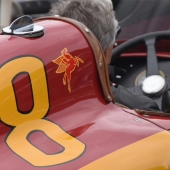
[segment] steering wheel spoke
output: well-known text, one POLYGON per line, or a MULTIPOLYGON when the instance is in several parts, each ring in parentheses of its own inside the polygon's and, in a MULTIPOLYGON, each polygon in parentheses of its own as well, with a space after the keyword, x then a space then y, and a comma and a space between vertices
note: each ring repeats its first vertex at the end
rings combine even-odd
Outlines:
POLYGON ((149 38, 151 39, 147 39, 146 38, 145 43, 147 47, 147 71, 146 76, 148 77, 154 75, 160 75, 159 71, 157 58, 156 54, 155 45, 155 38, 149 38))

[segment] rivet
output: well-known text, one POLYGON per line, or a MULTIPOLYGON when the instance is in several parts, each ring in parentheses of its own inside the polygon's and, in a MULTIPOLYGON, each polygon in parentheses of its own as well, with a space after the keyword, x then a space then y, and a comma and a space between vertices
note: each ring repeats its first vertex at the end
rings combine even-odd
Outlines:
POLYGON ((119 44, 116 42, 115 41, 114 46, 117 46, 119 44))
POLYGON ((141 122, 141 119, 139 118, 135 118, 136 123, 137 122, 141 122))
POLYGON ((86 26, 85 31, 88 33, 90 33, 90 31, 86 26))
POLYGON ((112 101, 112 97, 109 95, 108 94, 108 98, 111 102, 112 101))
POLYGON ((100 63, 100 67, 102 68, 103 67, 103 63, 100 63))

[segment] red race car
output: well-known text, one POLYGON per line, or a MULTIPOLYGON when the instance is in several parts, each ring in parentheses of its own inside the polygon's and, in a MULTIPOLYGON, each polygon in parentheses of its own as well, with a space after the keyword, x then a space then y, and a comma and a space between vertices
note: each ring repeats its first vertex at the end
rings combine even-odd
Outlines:
MULTIPOLYGON (((114 77, 109 77, 108 69, 103 51, 96 38, 87 27, 77 21, 59 16, 40 18, 33 21, 31 17, 27 16, 20 17, 9 26, 4 28, 0 36, 0 114, 0 170, 34 170, 38 169, 51 170, 164 170, 170 169, 170 124, 169 101, 170 53, 170 44, 168 40, 170 36, 169 28, 170 24, 170 4, 169 0, 162 1, 158 0, 140 0, 131 2, 124 0, 120 0, 115 9, 122 28, 113 51, 112 66, 126 70, 126 74, 122 76, 115 72, 114 77), (110 83, 111 78, 117 84, 127 89, 134 95, 146 96, 158 103, 158 110, 149 111, 140 109, 138 103, 134 109, 129 108, 125 103, 115 102, 110 83), (162 78, 153 83, 155 75, 162 78), (159 84, 159 88, 155 88, 155 84, 159 84), (159 83, 163 78, 163 85, 159 83), (146 84, 149 78, 150 85, 146 84)), ((134 102, 134 98, 127 97, 126 101, 134 102)))

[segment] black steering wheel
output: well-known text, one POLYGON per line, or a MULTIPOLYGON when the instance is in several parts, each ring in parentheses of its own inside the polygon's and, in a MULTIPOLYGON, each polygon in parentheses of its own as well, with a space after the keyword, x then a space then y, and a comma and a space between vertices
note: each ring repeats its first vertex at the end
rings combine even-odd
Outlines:
POLYGON ((138 95, 143 95, 148 97, 156 101, 160 107, 160 110, 164 111, 168 109, 169 112, 170 108, 170 105, 168 101, 168 107, 167 105, 167 101, 168 99, 170 102, 170 78, 165 78, 160 75, 160 71, 159 71, 157 58, 156 54, 155 43, 157 40, 166 39, 170 39, 170 31, 160 31, 158 32, 154 32, 142 35, 129 40, 122 44, 117 47, 113 50, 112 57, 111 65, 114 65, 114 60, 118 57, 124 52, 133 47, 140 44, 145 43, 147 48, 147 61, 146 78, 143 82, 142 85, 136 86, 127 89, 131 92, 138 95), (162 101, 165 100, 166 100, 166 101, 162 101))

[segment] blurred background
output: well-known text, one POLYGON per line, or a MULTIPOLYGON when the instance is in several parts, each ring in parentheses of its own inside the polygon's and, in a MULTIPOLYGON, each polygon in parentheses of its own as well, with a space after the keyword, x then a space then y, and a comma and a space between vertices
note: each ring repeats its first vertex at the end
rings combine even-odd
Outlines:
POLYGON ((34 18, 46 16, 48 15, 48 13, 52 6, 52 4, 60 0, 0 0, 0 27, 1 29, 6 26, 7 26, 14 20, 19 17, 23 15, 30 15, 34 18))
MULTIPOLYGON (((170 30, 170 0, 110 0, 113 2, 114 10, 116 15, 116 19, 118 20, 122 30, 117 40, 124 40, 132 38, 136 36, 151 32, 157 31, 170 30)), ((66 1, 64 0, 0 0, 0 29, 10 25, 13 20, 23 15, 30 15, 34 18, 47 16, 53 4, 58 1, 66 1)))
MULTIPOLYGON (((9 26, 10 23, 17 18, 23 15, 30 15, 34 18, 36 18, 46 16, 48 15, 49 11, 54 3, 58 1, 65 1, 63 0, 0 0, 0 29, 2 29, 4 27, 9 26)), ((112 0, 114 3, 114 7, 116 7, 117 3, 122 0, 112 0)))

